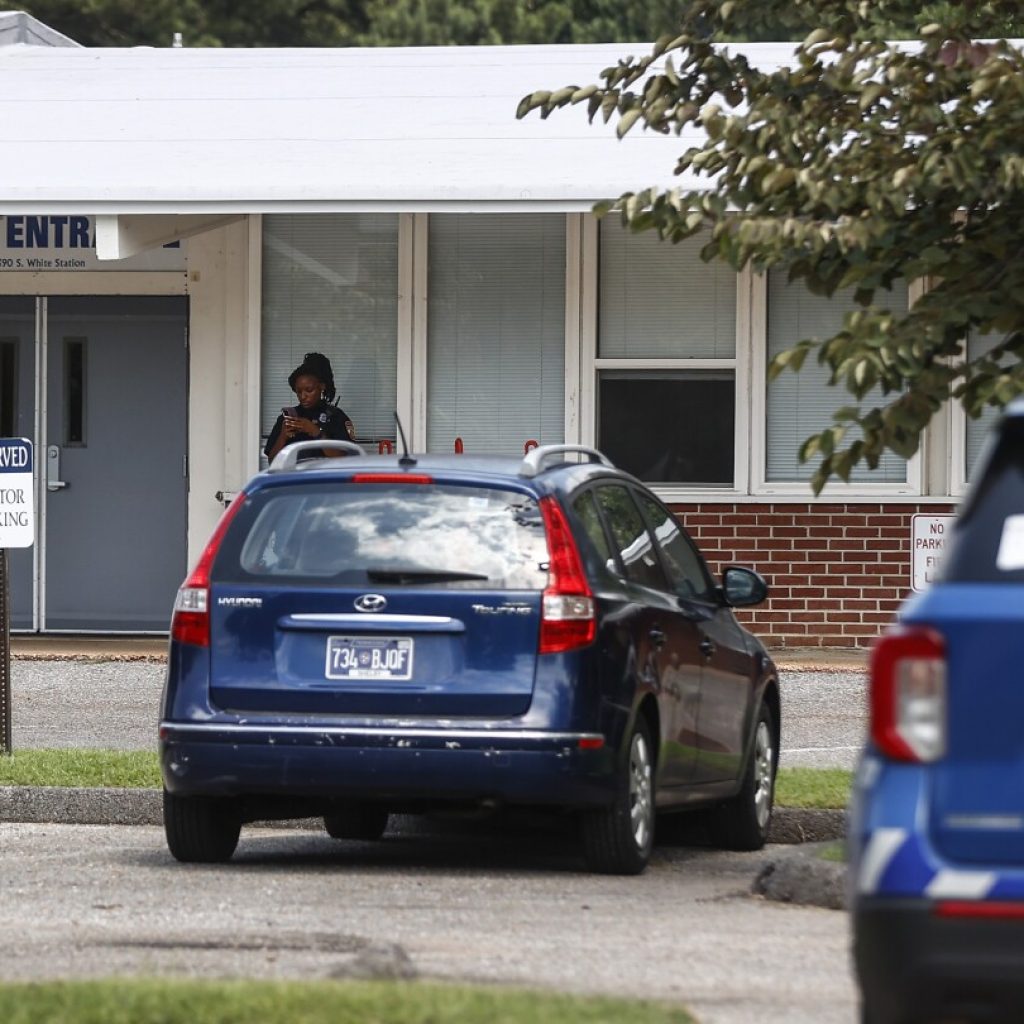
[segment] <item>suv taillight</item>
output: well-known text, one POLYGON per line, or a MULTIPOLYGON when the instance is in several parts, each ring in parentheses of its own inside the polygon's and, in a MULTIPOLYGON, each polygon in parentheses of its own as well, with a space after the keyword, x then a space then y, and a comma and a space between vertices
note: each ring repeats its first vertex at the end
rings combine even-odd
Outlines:
POLYGON ((209 573, 223 538, 232 520, 242 505, 246 497, 241 491, 223 513, 196 566, 177 593, 171 627, 171 638, 179 642, 208 648, 210 641, 209 610, 209 573))
POLYGON ((909 628, 892 632, 882 637, 872 650, 870 685, 871 717, 871 737, 883 754, 896 760, 914 762, 933 762, 944 756, 946 749, 946 651, 943 636, 931 629, 909 628))
POLYGON ((542 596, 542 610, 538 652, 542 654, 568 651, 588 645, 594 641, 596 634, 595 604, 572 533, 561 507, 554 497, 548 496, 540 499, 540 506, 545 524, 549 554, 548 584, 542 596))

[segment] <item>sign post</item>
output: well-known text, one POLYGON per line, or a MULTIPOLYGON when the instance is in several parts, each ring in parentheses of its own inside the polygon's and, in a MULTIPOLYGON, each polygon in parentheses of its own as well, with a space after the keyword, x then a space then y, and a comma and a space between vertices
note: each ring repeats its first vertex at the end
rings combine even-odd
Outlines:
POLYGON ((34 468, 33 445, 30 440, 19 438, 0 438, 0 755, 12 753, 12 710, 10 660, 10 618, 8 549, 12 547, 28 547, 33 544, 35 528, 34 503, 34 468))

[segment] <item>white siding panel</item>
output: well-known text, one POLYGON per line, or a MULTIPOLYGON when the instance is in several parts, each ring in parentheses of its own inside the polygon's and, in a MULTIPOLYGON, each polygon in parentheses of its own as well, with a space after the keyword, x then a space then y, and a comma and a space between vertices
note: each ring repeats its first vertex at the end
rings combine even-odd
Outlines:
MULTIPOLYGON (((646 43, 573 46, 326 49, 173 49, 31 48, 0 51, 0 117, 9 153, 0 212, 53 212, 76 203, 84 212, 208 210, 280 211, 318 202, 338 211, 358 203, 404 204, 549 201, 577 206, 647 185, 694 187, 700 182, 672 174, 679 153, 702 139, 700 131, 665 137, 636 130, 620 143, 611 125, 589 123, 582 107, 565 110, 548 119, 514 117, 519 99, 533 90, 597 81, 601 70, 625 56, 650 52, 646 43)), ((792 44, 752 44, 745 48, 755 63, 770 67, 792 57, 792 44)))

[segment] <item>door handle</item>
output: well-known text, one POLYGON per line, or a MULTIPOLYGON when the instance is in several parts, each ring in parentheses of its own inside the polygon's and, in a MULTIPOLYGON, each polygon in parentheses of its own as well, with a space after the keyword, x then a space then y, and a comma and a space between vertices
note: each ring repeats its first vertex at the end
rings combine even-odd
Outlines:
POLYGON ((666 642, 666 634, 659 628, 655 627, 650 630, 649 635, 655 646, 659 648, 664 646, 666 642))
POLYGON ((66 487, 68 483, 59 479, 60 475, 60 448, 56 445, 51 445, 47 447, 46 470, 46 484, 48 491, 56 491, 66 487))
POLYGON ((713 641, 706 637, 701 640, 699 647, 700 650, 704 656, 710 658, 715 653, 716 647, 713 641))

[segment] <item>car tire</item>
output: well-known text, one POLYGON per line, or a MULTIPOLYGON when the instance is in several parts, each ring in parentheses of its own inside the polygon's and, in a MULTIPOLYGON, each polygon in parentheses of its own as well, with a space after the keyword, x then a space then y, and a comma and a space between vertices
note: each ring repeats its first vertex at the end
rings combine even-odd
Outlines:
POLYGON ((177 796, 165 790, 163 796, 163 816, 167 845, 172 855, 179 861, 187 863, 222 863, 229 860, 237 847, 241 826, 241 819, 236 803, 228 799, 177 796))
POLYGON ((632 875, 641 873, 647 865, 653 847, 655 822, 653 745, 647 720, 640 714, 636 720, 626 748, 626 755, 618 772, 614 802, 609 807, 583 812, 582 833, 585 858, 592 871, 607 874, 632 875))
POLYGON ((333 839, 374 841, 380 839, 386 831, 389 819, 389 814, 386 808, 371 803, 353 802, 341 806, 334 812, 324 816, 324 825, 327 832, 333 839))
POLYGON ((762 702, 759 710, 752 747, 744 771, 742 788, 735 797, 711 809, 708 820, 709 831, 713 842, 722 848, 741 851, 760 850, 766 843, 771 824, 777 764, 773 715, 768 705, 762 702))

